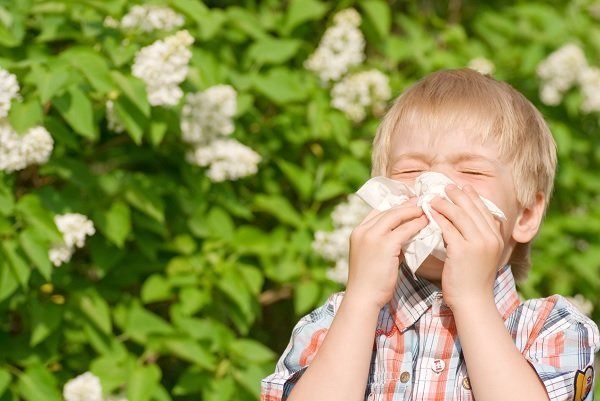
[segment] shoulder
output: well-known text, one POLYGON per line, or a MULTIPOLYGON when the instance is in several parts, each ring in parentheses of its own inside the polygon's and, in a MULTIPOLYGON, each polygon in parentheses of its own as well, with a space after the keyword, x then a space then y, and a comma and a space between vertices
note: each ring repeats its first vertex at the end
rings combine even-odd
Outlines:
POLYGON ((300 319, 299 324, 304 323, 313 323, 317 321, 321 320, 325 318, 333 318, 337 312, 343 299, 345 292, 339 292, 331 295, 328 298, 323 304, 306 315, 300 319))
POLYGON ((526 300, 519 305, 507 319, 506 324, 516 341, 518 347, 522 350, 528 350, 538 339, 551 339, 562 343, 570 337, 575 337, 581 347, 597 349, 600 347, 600 337, 597 325, 574 305, 561 295, 554 295, 550 297, 526 300))

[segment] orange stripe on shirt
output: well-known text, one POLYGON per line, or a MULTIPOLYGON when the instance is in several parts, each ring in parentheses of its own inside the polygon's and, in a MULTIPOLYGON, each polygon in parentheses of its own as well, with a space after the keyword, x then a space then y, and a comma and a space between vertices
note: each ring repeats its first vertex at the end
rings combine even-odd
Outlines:
POLYGON ((323 328, 314 332, 311 338, 309 345, 304 349, 300 357, 299 362, 302 367, 307 366, 312 360, 317 351, 321 344, 324 339, 328 329, 323 328))

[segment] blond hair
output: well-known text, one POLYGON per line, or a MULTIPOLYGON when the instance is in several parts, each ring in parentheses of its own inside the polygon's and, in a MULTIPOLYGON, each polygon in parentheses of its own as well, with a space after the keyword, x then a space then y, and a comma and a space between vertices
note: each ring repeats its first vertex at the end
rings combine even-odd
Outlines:
MULTIPOLYGON (((491 139, 498 145, 501 157, 512 166, 513 183, 518 202, 523 207, 532 207, 538 193, 544 193, 547 205, 552 191, 556 165, 556 145, 549 129, 541 114, 532 103, 510 85, 469 69, 438 71, 427 76, 410 87, 399 96, 382 120, 374 141, 372 159, 372 176, 389 175, 389 159, 391 136, 402 134, 403 125, 409 123, 430 127, 466 126, 479 134, 482 142, 491 139)), ((530 266, 530 243, 517 244, 509 260, 516 279, 525 278, 530 266)), ((444 130, 439 130, 441 136, 444 130)))

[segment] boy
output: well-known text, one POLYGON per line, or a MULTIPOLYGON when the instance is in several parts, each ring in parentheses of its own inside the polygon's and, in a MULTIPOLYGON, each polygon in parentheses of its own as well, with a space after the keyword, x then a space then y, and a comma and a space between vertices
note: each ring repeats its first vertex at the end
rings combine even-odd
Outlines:
POLYGON ((416 177, 431 171, 444 174, 457 184, 444 188, 450 201, 439 197, 431 200, 432 216, 441 229, 447 253, 444 262, 429 255, 412 276, 403 262, 402 245, 429 223, 414 198, 382 212, 373 210, 353 232, 350 239, 349 276, 345 293, 333 295, 326 304, 301 320, 293 331, 291 342, 278 363, 276 372, 262 381, 262 401, 337 400, 591 400, 593 396, 593 359, 600 342, 597 326, 560 296, 520 302, 512 274, 521 279, 529 268, 529 244, 537 233, 552 190, 556 162, 555 145, 546 123, 534 106, 512 87, 469 69, 435 72, 415 84, 399 97, 382 121, 374 142, 373 173, 412 185, 416 177), (479 197, 490 199, 505 215, 506 220, 495 219, 479 197))

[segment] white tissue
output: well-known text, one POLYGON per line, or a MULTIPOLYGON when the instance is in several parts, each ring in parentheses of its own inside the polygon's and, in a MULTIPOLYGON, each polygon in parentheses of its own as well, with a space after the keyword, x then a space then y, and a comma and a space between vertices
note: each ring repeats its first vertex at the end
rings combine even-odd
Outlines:
MULTIPOLYGON (((417 205, 421 207, 429 220, 429 224, 404 244, 402 248, 406 264, 414 274, 418 268, 430 254, 443 261, 446 255, 441 229, 432 217, 430 201, 437 196, 449 200, 445 192, 445 186, 454 183, 451 179, 441 173, 433 172, 426 172, 416 178, 414 189, 404 183, 381 176, 371 178, 357 191, 357 195, 372 207, 380 211, 384 211, 396 205, 403 203, 411 197, 417 196, 417 205)), ((480 196, 481 200, 494 216, 501 220, 506 220, 504 213, 493 203, 489 200, 480 196)))

